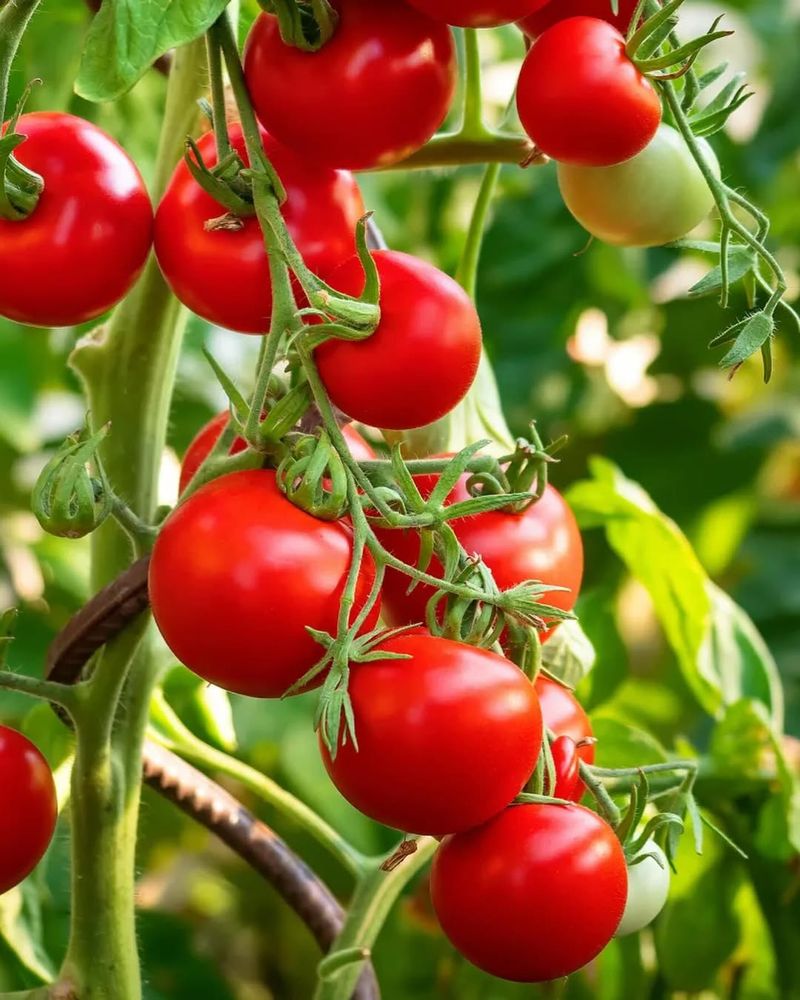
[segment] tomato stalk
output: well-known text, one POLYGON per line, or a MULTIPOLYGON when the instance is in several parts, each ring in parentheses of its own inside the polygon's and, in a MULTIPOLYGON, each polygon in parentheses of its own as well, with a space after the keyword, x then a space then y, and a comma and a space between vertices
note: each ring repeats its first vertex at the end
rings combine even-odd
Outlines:
MULTIPOLYGON (((141 986, 134 920, 134 857, 141 779, 141 753, 151 692, 158 669, 145 633, 146 620, 142 618, 105 646, 88 681, 74 690, 81 696, 76 719, 77 753, 72 777, 73 877, 71 935, 59 986, 89 1000, 140 1000, 141 986)), ((152 258, 139 282, 105 326, 78 343, 71 362, 83 381, 95 428, 111 422, 114 447, 103 459, 107 475, 140 518, 150 522, 155 516, 158 480, 184 315, 165 284, 152 258), (120 371, 134 390, 119 392, 120 371)), ((162 193, 181 151, 182 138, 193 128, 205 60, 201 42, 179 49, 171 75, 155 179, 155 195, 162 193)), ((108 520, 92 536, 92 586, 97 590, 130 564, 133 548, 126 532, 108 520)))
POLYGON ((424 837, 416 840, 416 850, 390 872, 383 867, 395 852, 380 860, 360 879, 352 898, 345 923, 325 962, 330 963, 334 956, 346 953, 352 960, 336 967, 328 966, 329 972, 319 980, 313 1000, 350 1000, 363 966, 363 958, 367 957, 393 905, 404 888, 422 869, 433 855, 438 845, 434 838, 424 837))

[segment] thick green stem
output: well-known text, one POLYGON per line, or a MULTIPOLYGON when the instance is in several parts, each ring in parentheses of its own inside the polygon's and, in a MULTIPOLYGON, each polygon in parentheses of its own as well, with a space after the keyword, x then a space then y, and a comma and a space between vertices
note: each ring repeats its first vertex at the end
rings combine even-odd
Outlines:
MULTIPOLYGON (((142 618, 106 646, 89 681, 81 688, 77 717, 77 747, 71 804, 73 828, 73 888, 71 938, 61 977, 62 992, 87 1000, 141 1000, 141 986, 135 930, 134 859, 141 779, 141 753, 148 708, 157 669, 148 643, 140 643, 147 619, 142 618)), ((111 446, 104 457, 104 469, 115 490, 141 520, 150 522, 155 514, 159 474, 183 324, 183 315, 152 258, 138 284, 105 326, 78 344, 71 360, 82 381, 95 428, 111 422, 111 446)), ((197 42, 178 50, 171 75, 153 193, 158 199, 182 153, 184 137, 195 125, 205 60, 203 42, 197 42)), ((131 539, 119 525, 108 520, 92 537, 92 585, 97 590, 129 565, 132 555, 131 539)))
POLYGON ((480 138, 484 137, 486 132, 483 116, 483 101, 481 75, 481 65, 478 32, 475 28, 465 28, 464 33, 464 66, 463 70, 464 88, 464 108, 461 132, 464 137, 472 136, 480 138))
MULTIPOLYGON (((360 881, 352 898, 345 923, 329 954, 352 951, 354 958, 361 949, 367 957, 379 934, 393 905, 405 887, 432 857, 438 845, 434 838, 417 839, 416 851, 391 871, 385 871, 379 866, 364 876, 360 881)), ((363 961, 356 960, 335 969, 319 982, 313 1000, 350 1000, 363 968, 363 961)))
POLYGON ((467 136, 460 132, 438 135, 407 159, 382 169, 417 169, 492 163, 490 162, 537 165, 546 161, 542 158, 530 160, 533 147, 529 139, 524 135, 486 130, 482 136, 467 136))

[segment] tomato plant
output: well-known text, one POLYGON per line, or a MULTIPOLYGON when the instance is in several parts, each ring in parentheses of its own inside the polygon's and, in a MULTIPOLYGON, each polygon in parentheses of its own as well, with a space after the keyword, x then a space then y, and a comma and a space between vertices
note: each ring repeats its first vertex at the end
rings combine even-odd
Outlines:
POLYGON ((618 164, 636 155, 651 141, 661 120, 661 104, 658 94, 626 53, 624 37, 608 21, 587 17, 576 17, 555 23, 535 42, 525 60, 520 74, 517 93, 517 108, 523 126, 540 151, 560 162, 594 167, 618 164))
POLYGON ((55 786, 50 768, 39 750, 22 734, 5 726, 0 726, 0 762, 2 811, 0 809, 0 895, 22 881, 42 859, 51 841, 55 828, 58 812, 55 786))
POLYGON ((369 0, 336 0, 334 6, 340 22, 331 41, 317 52, 304 52, 283 42, 276 17, 264 14, 254 24, 245 49, 245 73, 256 110, 264 126, 282 142, 316 161, 351 169, 367 169, 392 164, 420 148, 444 121, 455 90, 455 47, 448 28, 400 0, 375 4, 369 0))
POLYGON ((446 838, 434 857, 431 879, 431 895, 436 914, 448 938, 467 959, 496 977, 522 982, 546 982, 575 972, 597 955, 613 936, 626 905, 627 878, 624 853, 611 828, 596 814, 580 806, 533 804, 510 807, 481 827, 446 838))
POLYGON ((21 116, 17 129, 27 137, 17 152, 21 164, 45 178, 45 190, 30 217, 14 221, 0 218, 0 315, 20 323, 46 327, 72 326, 92 320, 114 306, 132 286, 144 266, 152 241, 153 214, 149 197, 137 167, 116 142, 90 122, 69 114, 39 112, 21 116))
MULTIPOLYGON (((0 693, 0 717, 32 735, 56 771, 18 731, 0 726, 0 982, 4 997, 142 1000, 147 991, 217 1000, 263 992, 330 1000, 517 994, 487 975, 528 983, 570 976, 569 997, 799 996, 800 905, 791 893, 800 841, 798 757, 777 663, 741 598, 787 665, 797 611, 792 584, 758 563, 763 548, 792 566, 796 454, 786 437, 792 398, 792 309, 794 215, 779 198, 791 177, 791 71, 739 116, 750 94, 740 75, 709 63, 707 49, 729 33, 718 22, 694 38, 680 3, 627 5, 528 0, 303 0, 159 4, 18 0, 0 7, 0 325, 0 596, 0 693), (732 389, 691 332, 725 311, 720 366, 736 374, 754 354, 780 386, 773 395, 747 373, 732 389), (621 247, 671 243, 653 255, 586 246, 557 198, 596 236, 621 247), (774 228, 744 192, 773 176, 774 228), (66 821, 39 871, 56 823, 56 786, 66 821), (500 111, 516 85, 520 118, 500 111), (24 323, 68 327, 31 337, 24 323), (635 937, 665 907, 653 936, 635 937), (703 239, 679 239, 704 219, 703 239)), ((737 8, 737 26, 758 27, 774 59, 792 35, 773 21, 779 0, 755 19, 737 8)))
MULTIPOLYGON (((322 522, 289 503, 277 488, 274 472, 257 470, 234 473, 203 486, 173 513, 160 535, 150 564, 150 597, 156 624, 175 655, 194 672, 225 689, 262 697, 279 697, 319 659, 318 647, 305 626, 333 632, 352 550, 351 530, 343 524, 322 522)), ((372 568, 366 563, 357 589, 356 607, 363 602, 371 584, 372 568)))
MULTIPOLYGON (((683 237, 707 217, 714 204, 712 194, 700 169, 673 128, 662 124, 653 138, 643 150, 626 162, 606 167, 591 167, 563 164, 558 165, 559 187, 567 207, 584 228, 604 242, 624 246, 657 246, 683 237)), ((700 138, 701 146, 711 169, 718 174, 719 167, 711 148, 700 138)))
MULTIPOLYGON (((186 161, 179 163, 155 216, 155 252, 164 275, 177 297, 197 314, 217 325, 243 333, 262 334, 268 331, 271 305, 269 265, 262 234, 255 216, 241 218, 232 224, 223 207, 194 178, 186 161)), ((287 198, 282 210, 288 228, 312 268, 325 272, 354 254, 354 227, 365 208, 357 185, 351 173, 307 162, 262 132, 263 144, 286 188, 287 198)), ((208 132, 196 143, 201 157, 209 169, 217 163, 214 135, 208 132)), ((247 162, 247 154, 241 129, 234 126, 230 131, 231 147, 247 162)))
POLYGON ((381 644, 379 652, 403 655, 404 659, 380 659, 353 666, 350 690, 355 715, 357 747, 352 740, 337 748, 335 756, 322 744, 323 761, 336 787, 354 805, 373 819, 406 832, 442 835, 474 827, 502 810, 520 791, 533 770, 542 740, 542 719, 538 701, 530 682, 512 663, 489 651, 427 635, 404 635, 381 644))
MULTIPOLYGON (((476 376, 481 350, 481 334, 479 318, 468 296, 451 278, 425 262, 393 251, 378 251, 373 254, 381 282, 381 318, 376 330, 367 340, 328 340, 316 352, 320 376, 332 401, 351 418, 373 426, 390 429, 407 429, 429 424, 446 415, 464 397, 476 376)), ((338 290, 359 295, 365 283, 361 262, 354 258, 334 272, 330 279, 338 290)))

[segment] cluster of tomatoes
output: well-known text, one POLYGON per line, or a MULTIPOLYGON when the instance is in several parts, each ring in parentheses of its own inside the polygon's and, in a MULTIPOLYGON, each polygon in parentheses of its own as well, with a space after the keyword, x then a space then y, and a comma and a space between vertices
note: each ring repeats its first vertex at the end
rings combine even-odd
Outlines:
MULTIPOLYGON (((433 903, 444 930, 461 953, 488 972, 509 979, 539 982, 571 973, 596 956, 616 932, 638 930, 663 904, 667 886, 653 910, 653 883, 663 870, 650 861, 630 870, 646 877, 648 905, 642 910, 642 891, 630 895, 625 853, 612 828, 597 814, 577 804, 585 789, 578 769, 595 758, 592 732, 587 716, 569 689, 540 674, 534 685, 514 663, 497 653, 434 635, 418 626, 434 588, 422 583, 409 592, 408 576, 389 568, 377 604, 362 626, 373 630, 379 611, 392 626, 412 626, 407 632, 384 639, 367 662, 351 662, 348 688, 356 733, 332 751, 320 736, 320 752, 333 783, 351 803, 372 819, 405 832, 444 838, 434 861, 431 885, 433 903), (547 730, 555 770, 549 795, 575 804, 513 803, 534 772, 547 730), (581 935, 569 933, 580 905, 581 935)), ((232 691, 260 697, 279 697, 306 674, 323 652, 308 632, 335 634, 353 547, 347 521, 324 522, 295 507, 279 490, 274 471, 255 470, 227 474, 195 490, 170 516, 158 537, 150 567, 150 603, 162 635, 178 659, 202 677, 232 691)), ((583 573, 582 543, 574 518, 560 494, 549 485, 540 500, 521 512, 492 511, 450 521, 466 553, 481 557, 502 589, 534 577, 552 588, 546 598, 566 611, 573 607, 583 573)), ((223 413, 201 430, 186 452, 180 477, 185 487, 213 448, 228 419, 223 413)), ((391 554, 414 566, 419 558, 420 537, 415 531, 378 529, 380 540, 391 554)), ((351 616, 360 612, 374 579, 374 563, 364 557, 351 616)), ((344 430, 353 455, 363 461, 375 456, 352 424, 344 430)), ((430 496, 438 476, 414 476, 422 497, 430 496)), ((450 504, 468 497, 465 474, 445 501, 450 504)), ((435 558, 427 572, 441 577, 443 568, 435 558)))

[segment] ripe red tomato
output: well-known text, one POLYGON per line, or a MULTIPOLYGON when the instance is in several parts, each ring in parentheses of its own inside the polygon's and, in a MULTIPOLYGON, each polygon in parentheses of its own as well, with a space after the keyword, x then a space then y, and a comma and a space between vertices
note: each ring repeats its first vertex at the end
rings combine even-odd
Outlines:
MULTIPOLYGON (((177 658, 201 677, 228 690, 259 697, 279 697, 321 658, 322 648, 308 633, 305 626, 335 634, 339 607, 352 555, 352 534, 346 523, 321 521, 291 504, 278 489, 274 472, 267 470, 233 472, 201 487, 172 513, 161 531, 152 554, 149 575, 150 599, 154 617, 163 637, 177 658)), ((375 575, 369 556, 363 562, 353 614, 361 610, 375 575)), ((380 610, 374 608, 366 626, 373 627, 380 610)))
POLYGON ((626 54, 624 37, 606 21, 588 17, 574 17, 554 24, 534 43, 523 64, 517 90, 517 107, 523 127, 539 149, 555 160, 589 166, 607 166, 627 160, 642 150, 654 136, 661 119, 661 104, 655 89, 626 54))
POLYGON ((349 742, 339 748, 334 760, 320 740, 324 763, 336 787, 356 807, 375 820, 409 833, 440 835, 470 828, 501 811, 521 790, 533 770, 541 746, 542 722, 537 698, 530 682, 516 666, 490 651, 423 634, 409 634, 384 642, 382 650, 410 655, 410 659, 353 664, 349 687, 354 713, 358 750, 349 742))
POLYGON ((50 768, 40 751, 22 734, 5 726, 0 726, 0 895, 21 882, 40 862, 50 844, 56 824, 58 811, 55 786, 50 768))
POLYGON ((28 139, 14 152, 20 163, 43 176, 46 185, 35 210, 23 221, 0 220, 0 315, 17 322, 41 327, 64 327, 86 322, 109 310, 129 291, 144 266, 152 241, 153 212, 147 190, 135 164, 113 139, 90 122, 68 114, 36 112, 20 117, 17 131, 28 139))
POLYGON ((496 977, 521 982, 543 982, 571 974, 593 959, 610 942, 626 904, 627 878, 624 851, 610 826, 598 815, 578 805, 525 804, 512 806, 479 828, 445 838, 434 859, 431 876, 432 902, 443 930, 455 947, 474 964, 496 977))
MULTIPOLYGON (((449 522, 468 555, 480 555, 501 589, 507 589, 529 579, 570 589, 546 593, 541 600, 566 611, 573 608, 579 591, 583 572, 583 546, 575 518, 563 498, 549 484, 541 499, 522 513, 490 512, 449 522)), ((388 569, 383 588, 383 614, 390 624, 399 625, 425 621, 426 605, 434 590, 425 584, 418 585, 408 594, 409 578, 400 572, 388 569)), ((419 557, 419 535, 413 530, 379 530, 379 540, 389 551, 409 564, 416 565, 419 557)), ((414 477, 422 495, 427 498, 433 489, 438 477, 427 475, 414 477)), ((449 503, 468 499, 466 474, 460 480, 448 498, 449 503)), ((427 571, 435 576, 442 576, 442 564, 434 557, 427 571)), ((551 629, 542 635, 546 639, 552 633, 551 629)))
MULTIPOLYGON (((201 188, 183 161, 178 165, 155 215, 155 250, 161 270, 176 296, 193 312, 216 325, 243 333, 264 334, 269 328, 271 305, 269 266, 261 230, 255 216, 242 219, 241 229, 205 229, 206 223, 225 214, 225 209, 201 188)), ((365 209, 357 183, 350 173, 321 166, 316 159, 304 160, 262 132, 265 150, 286 188, 287 200, 281 209, 288 229, 312 271, 329 271, 355 253, 355 226, 365 209)), ((217 163, 214 135, 208 132, 197 142, 207 167, 217 163)), ((249 162, 240 125, 230 125, 231 144, 245 162, 249 162)))
POLYGON ((619 9, 616 15, 612 11, 611 0, 550 0, 533 13, 519 21, 519 26, 530 38, 536 38, 557 22, 576 16, 587 16, 607 21, 623 34, 627 32, 634 14, 638 0, 619 0, 619 9))
POLYGON ((553 794, 557 797, 579 801, 585 790, 585 786, 578 776, 578 760, 590 764, 594 763, 595 751, 591 724, 583 708, 569 689, 541 674, 536 679, 535 688, 539 697, 545 727, 551 730, 557 738, 552 746, 557 778, 557 788, 553 794))
POLYGON ((257 113, 264 126, 281 141, 314 161, 352 169, 369 169, 400 161, 425 144, 442 124, 453 97, 456 81, 456 51, 449 28, 398 0, 332 0, 340 19, 333 36, 318 52, 306 52, 283 43, 275 16, 263 14, 254 23, 245 48, 244 63, 248 87, 257 113))
MULTIPOLYGON (((381 319, 375 332, 364 341, 329 340, 315 351, 319 373, 333 403, 352 418, 370 426, 392 429, 409 429, 432 423, 452 410, 464 398, 477 373, 481 350, 481 331, 479 317, 468 295, 454 280, 430 264, 404 253, 384 250, 373 252, 381 282, 381 319)), ((330 277, 331 284, 342 292, 358 296, 364 289, 364 272, 355 256, 330 277)))
POLYGON ((532 14, 544 5, 548 0, 465 0, 407 0, 410 4, 436 20, 456 26, 483 28, 496 26, 518 20, 532 14))
MULTIPOLYGON (((186 450, 181 466, 179 488, 179 493, 183 493, 211 451, 224 430, 229 417, 227 411, 216 415, 199 431, 186 450)), ((367 461, 375 458, 375 452, 353 425, 348 424, 341 429, 347 441, 352 455, 359 461, 367 461)), ((234 455, 246 449, 246 443, 243 438, 237 436, 233 441, 228 453, 234 455)))

